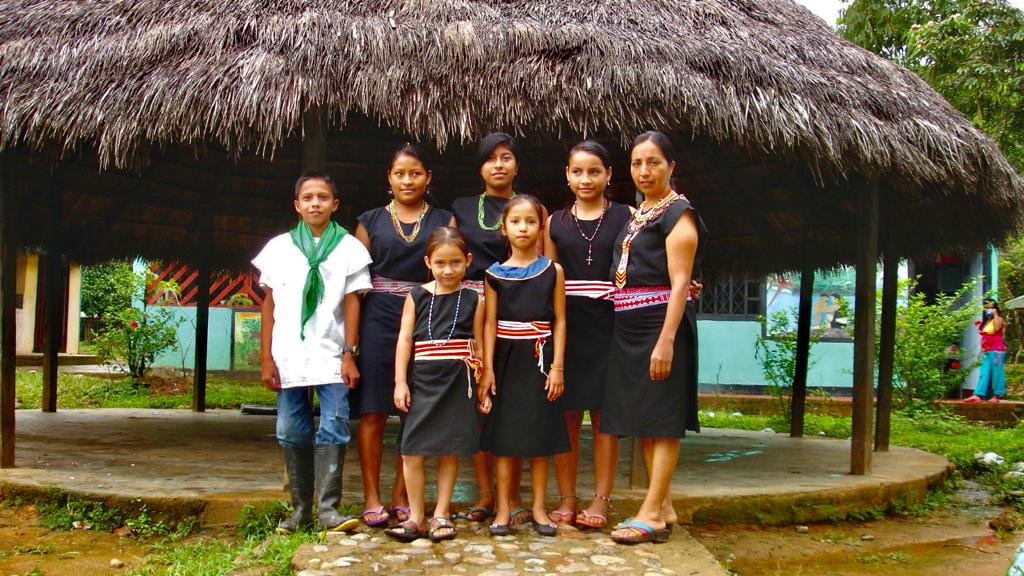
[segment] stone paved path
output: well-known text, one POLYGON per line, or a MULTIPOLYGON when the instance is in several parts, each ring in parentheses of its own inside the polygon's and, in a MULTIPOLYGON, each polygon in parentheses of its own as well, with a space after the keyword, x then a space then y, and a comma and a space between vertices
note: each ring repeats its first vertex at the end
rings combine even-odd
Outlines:
POLYGON ((459 537, 455 540, 436 544, 424 538, 409 544, 398 543, 377 530, 362 528, 355 534, 329 534, 327 544, 305 544, 295 554, 292 564, 299 576, 332 576, 342 574, 462 574, 482 576, 508 576, 532 574, 558 576, 565 574, 672 576, 727 576, 728 572, 723 569, 707 549, 690 537, 684 528, 676 527, 668 544, 644 544, 628 547, 614 544, 605 532, 583 532, 571 527, 562 527, 557 537, 540 537, 529 527, 522 527, 511 536, 491 537, 482 524, 458 522, 459 537))

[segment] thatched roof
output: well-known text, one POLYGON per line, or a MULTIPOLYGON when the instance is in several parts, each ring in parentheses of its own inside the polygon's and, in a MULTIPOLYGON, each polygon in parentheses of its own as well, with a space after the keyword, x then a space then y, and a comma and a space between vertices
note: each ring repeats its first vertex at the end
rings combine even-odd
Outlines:
MULTIPOLYGON (((244 261, 267 232, 289 220, 290 184, 299 167, 302 113, 316 105, 330 113, 330 166, 357 202, 350 210, 381 204, 387 148, 403 138, 429 140, 446 150, 443 171, 435 172, 435 187, 450 195, 477 190, 475 171, 462 146, 494 128, 520 133, 538 149, 523 168, 527 183, 554 201, 565 196, 560 168, 566 144, 587 133, 621 144, 640 131, 656 127, 671 133, 683 151, 680 184, 702 210, 712 232, 709 259, 719 267, 755 271, 798 267, 802 245, 813 246, 812 259, 823 266, 853 259, 854 194, 863 186, 877 185, 902 254, 921 255, 939 249, 973 248, 1002 238, 1020 222, 1024 185, 994 144, 915 75, 836 37, 822 21, 788 0, 594 0, 586 2, 434 0, 350 1, 194 0, 76 1, 0 1, 0 146, 8 152, 7 177, 25 198, 27 222, 42 222, 40 187, 59 186, 65 191, 65 228, 92 236, 66 249, 87 258, 128 250, 166 256, 185 245, 192 250, 197 211, 214 211, 214 249, 222 263, 244 261), (804 242, 803 223, 814 224, 813 242, 804 242)), ((29 241, 40 241, 42 226, 24 226, 29 241)))

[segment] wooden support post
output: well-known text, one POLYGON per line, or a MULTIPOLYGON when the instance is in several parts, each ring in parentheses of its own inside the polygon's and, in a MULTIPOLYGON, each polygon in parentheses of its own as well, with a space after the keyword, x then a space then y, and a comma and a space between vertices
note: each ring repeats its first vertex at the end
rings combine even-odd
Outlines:
POLYGON ((13 468, 15 464, 15 397, 16 393, 15 374, 16 355, 15 324, 15 304, 17 248, 17 239, 15 225, 17 221, 17 204, 14 191, 6 180, 6 164, 4 156, 0 153, 0 468, 13 468))
POLYGON ((647 488, 648 484, 647 470, 643 452, 643 446, 640 438, 633 438, 631 444, 629 483, 629 489, 647 488))
POLYGON ((804 420, 806 400, 806 388, 809 357, 812 302, 815 271, 813 265, 805 264, 801 272, 800 281, 800 296, 798 314, 797 343, 794 374, 791 391, 790 436, 794 438, 804 437, 804 420))
POLYGON ((65 312, 63 267, 62 250, 60 245, 62 220, 62 197, 61 190, 56 180, 51 180, 48 192, 48 218, 44 267, 44 295, 45 299, 43 377, 41 408, 43 412, 57 412, 57 387, 60 345, 62 337, 62 329, 65 312))
POLYGON ((851 473, 857 475, 870 474, 872 464, 872 428, 874 379, 875 333, 875 311, 876 269, 878 254, 878 227, 879 217, 877 184, 868 183, 859 191, 857 205, 856 268, 853 387, 851 466, 851 473))
POLYGON ((892 401, 897 302, 898 282, 898 261, 893 234, 886 234, 883 250, 883 280, 879 353, 877 412, 875 432, 875 451, 889 451, 890 427, 890 420, 892 401))
POLYGON ((206 399, 209 313, 211 279, 210 252, 212 241, 212 218, 207 210, 196 214, 198 228, 197 233, 200 247, 199 254, 197 280, 195 350, 194 358, 193 407, 193 412, 205 412, 206 399))
POLYGON ((326 116, 320 107, 312 107, 303 114, 303 134, 302 171, 326 172, 327 164, 327 127, 326 116))

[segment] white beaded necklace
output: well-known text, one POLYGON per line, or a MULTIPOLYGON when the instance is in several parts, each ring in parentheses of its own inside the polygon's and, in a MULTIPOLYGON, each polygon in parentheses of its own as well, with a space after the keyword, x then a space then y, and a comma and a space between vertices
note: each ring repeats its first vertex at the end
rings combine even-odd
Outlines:
MULTIPOLYGON (((448 343, 451 339, 455 330, 458 318, 461 302, 461 296, 463 289, 461 283, 457 292, 457 299, 455 312, 451 328, 448 335, 442 343, 436 345, 443 345, 448 343)), ((438 284, 435 279, 434 286, 434 291, 431 292, 431 298, 428 313, 428 324, 427 328, 428 336, 428 340, 434 341, 432 333, 432 315, 436 293, 438 289, 438 284)))

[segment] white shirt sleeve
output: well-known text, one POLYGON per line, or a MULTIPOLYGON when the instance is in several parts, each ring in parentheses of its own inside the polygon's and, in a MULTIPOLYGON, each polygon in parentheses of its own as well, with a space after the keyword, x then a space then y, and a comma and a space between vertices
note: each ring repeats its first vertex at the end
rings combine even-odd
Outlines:
POLYGON ((276 290, 278 286, 277 278, 274 272, 276 258, 275 257, 274 242, 272 238, 257 255, 251 262, 260 273, 259 284, 272 290, 276 290))
POLYGON ((369 253, 361 242, 352 235, 347 235, 344 240, 351 240, 345 248, 349 252, 347 260, 348 264, 345 292, 346 294, 354 292, 364 293, 368 291, 372 288, 371 276, 370 277, 369 266, 372 261, 369 253))

